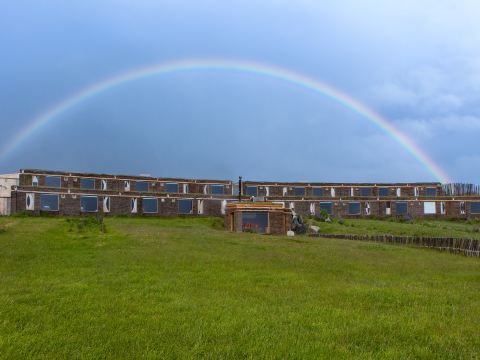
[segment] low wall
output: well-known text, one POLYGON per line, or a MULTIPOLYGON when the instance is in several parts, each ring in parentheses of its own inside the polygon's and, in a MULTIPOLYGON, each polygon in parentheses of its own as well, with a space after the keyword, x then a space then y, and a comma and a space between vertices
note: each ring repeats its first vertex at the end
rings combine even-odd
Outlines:
POLYGON ((379 242, 384 243, 399 244, 425 248, 431 248, 472 257, 480 257, 480 240, 463 238, 424 237, 406 236, 380 235, 363 235, 341 234, 310 234, 310 236, 339 239, 354 240, 379 242))

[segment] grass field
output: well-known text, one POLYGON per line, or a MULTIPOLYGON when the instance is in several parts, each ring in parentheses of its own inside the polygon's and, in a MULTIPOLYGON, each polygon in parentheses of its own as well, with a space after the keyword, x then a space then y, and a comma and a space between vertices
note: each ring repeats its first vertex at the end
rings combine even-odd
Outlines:
POLYGON ((336 218, 330 223, 309 220, 312 224, 319 225, 321 229, 321 233, 330 234, 360 234, 379 235, 383 234, 413 236, 440 237, 448 237, 465 238, 480 239, 480 222, 476 220, 439 220, 417 219, 410 222, 404 222, 393 219, 384 220, 372 219, 345 219, 342 225, 336 218))
MULTIPOLYGON (((97 224, 74 219, 52 218, 0 218, 0 358, 22 358, 126 358, 377 358, 478 358, 480 354, 480 260, 430 250, 354 241, 301 237, 295 238, 225 233, 216 219, 170 219, 106 218, 106 232, 102 232, 97 224)), ((371 222, 368 231, 384 231, 376 227, 392 225, 371 222)), ((456 224, 439 221, 441 231, 454 231, 442 227, 456 224)), ((461 224, 458 234, 469 231, 468 224, 461 224)), ((353 221, 348 230, 356 231, 358 223, 353 221)))

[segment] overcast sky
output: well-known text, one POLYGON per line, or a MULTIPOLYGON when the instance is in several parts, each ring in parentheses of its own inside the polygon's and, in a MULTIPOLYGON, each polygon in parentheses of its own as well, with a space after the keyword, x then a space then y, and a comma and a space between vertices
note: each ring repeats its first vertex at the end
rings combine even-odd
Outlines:
MULTIPOLYGON (((455 180, 477 183, 480 172, 479 136, 480 126, 480 2, 431 0, 373 1, 186 1, 16 0, 0 2, 0 141, 3 145, 36 116, 84 87, 128 70, 179 59, 206 58, 242 59, 280 66, 325 82, 357 99, 387 118, 412 139, 455 180)), ((332 100, 294 85, 259 75, 220 71, 196 71, 149 78, 129 83, 101 94, 71 109, 38 131, 0 161, 0 173, 26 168, 37 168, 182 177, 235 178, 239 175, 256 180, 341 181, 428 181, 436 179, 416 159, 375 125, 332 100)))

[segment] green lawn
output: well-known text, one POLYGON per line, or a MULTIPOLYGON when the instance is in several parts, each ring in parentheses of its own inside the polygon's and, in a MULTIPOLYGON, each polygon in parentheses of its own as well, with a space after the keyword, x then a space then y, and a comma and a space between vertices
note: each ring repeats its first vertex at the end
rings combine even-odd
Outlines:
POLYGON ((106 233, 102 233, 95 224, 78 228, 79 219, 45 218, 0 218, 0 357, 8 359, 21 358, 107 358, 112 359, 153 358, 376 358, 478 358, 480 354, 480 260, 431 250, 363 242, 303 237, 293 238, 227 233, 212 226, 219 223, 216 219, 151 219, 110 218, 106 220, 106 233))
POLYGON ((435 237, 451 237, 480 239, 480 222, 473 220, 464 221, 454 220, 434 220, 416 219, 411 222, 404 222, 393 219, 378 220, 374 219, 345 219, 342 225, 338 220, 334 219, 332 223, 319 222, 314 220, 305 220, 321 227, 319 232, 327 234, 362 234, 376 235, 380 234, 435 237))

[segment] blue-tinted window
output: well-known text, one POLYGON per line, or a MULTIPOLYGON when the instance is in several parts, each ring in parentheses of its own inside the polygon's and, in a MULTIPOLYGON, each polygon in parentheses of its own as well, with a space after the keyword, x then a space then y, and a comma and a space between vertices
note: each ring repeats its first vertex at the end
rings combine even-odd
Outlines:
POLYGON ((210 188, 211 194, 219 195, 223 195, 224 193, 224 185, 211 185, 210 188))
POLYGON ((84 212, 96 212, 98 208, 98 203, 97 196, 82 196, 81 199, 81 211, 84 212))
POLYGON ((91 178, 81 178, 80 181, 80 188, 85 189, 95 189, 95 179, 91 178))
POLYGON ((470 205, 470 212, 473 214, 480 214, 480 202, 471 202, 470 205))
POLYGON ((242 231, 248 230, 252 230, 258 233, 265 233, 268 226, 268 212, 264 211, 243 211, 242 214, 242 231))
POLYGON ((305 188, 303 187, 294 187, 294 196, 304 196, 305 194, 305 188))
POLYGON ((193 211, 193 201, 188 199, 182 199, 178 200, 178 212, 181 214, 191 214, 193 211))
POLYGON ((316 187, 312 189, 312 195, 318 197, 322 197, 323 195, 323 189, 321 188, 316 187))
POLYGON ((158 211, 158 200, 155 198, 144 198, 143 201, 143 212, 146 213, 157 213, 158 211))
POLYGON ((406 202, 396 202, 396 215, 403 215, 407 214, 408 210, 408 203, 406 202))
POLYGON ((58 211, 59 209, 59 198, 58 194, 40 194, 40 209, 43 211, 58 211))
POLYGON ((135 189, 135 191, 140 192, 148 192, 149 190, 149 183, 146 181, 137 181, 134 183, 135 189))
POLYGON ((178 183, 166 183, 164 188, 165 192, 174 193, 178 193, 179 191, 179 187, 178 183))
POLYGON ((359 215, 360 213, 360 202, 351 202, 349 203, 348 204, 348 214, 351 215, 359 215))
POLYGON ((431 197, 436 196, 436 188, 426 188, 425 190, 426 196, 430 196, 431 197))
POLYGON ((45 176, 45 186, 48 187, 61 187, 61 177, 59 176, 45 176))
POLYGON ((360 196, 371 196, 372 194, 372 189, 370 188, 360 188, 360 196))
POLYGON ((255 196, 256 198, 257 194, 257 187, 255 186, 247 186, 246 189, 246 195, 251 196, 255 196))
POLYGON ((330 216, 332 213, 332 203, 330 202, 320 202, 319 207, 320 207, 320 211, 325 210, 330 216))
POLYGON ((381 197, 385 197, 389 196, 389 188, 379 188, 378 191, 378 195, 381 197))

